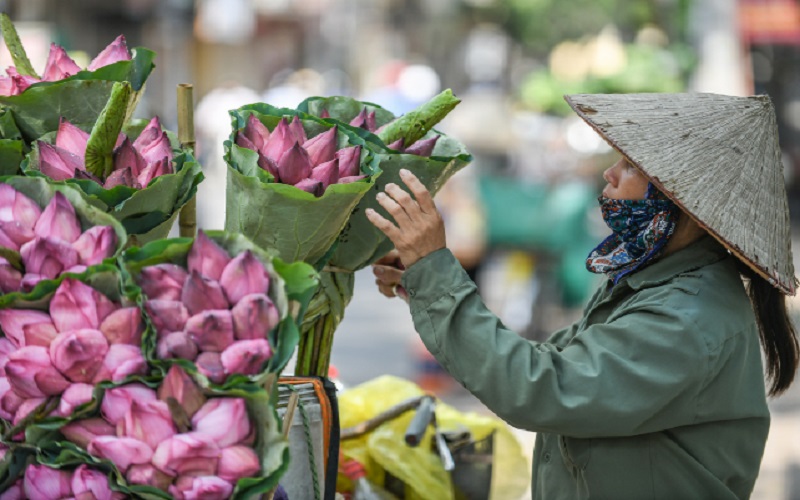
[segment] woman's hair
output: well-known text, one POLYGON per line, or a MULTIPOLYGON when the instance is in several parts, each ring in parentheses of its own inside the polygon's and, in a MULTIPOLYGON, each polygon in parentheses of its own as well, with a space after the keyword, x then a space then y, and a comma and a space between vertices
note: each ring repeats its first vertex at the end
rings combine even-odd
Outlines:
POLYGON ((770 396, 778 396, 791 386, 800 361, 800 347, 795 329, 787 311, 785 296, 764 278, 745 265, 740 265, 740 271, 748 280, 747 291, 755 312, 756 321, 758 326, 762 348, 766 358, 766 371, 767 379, 770 384, 769 392, 770 396))

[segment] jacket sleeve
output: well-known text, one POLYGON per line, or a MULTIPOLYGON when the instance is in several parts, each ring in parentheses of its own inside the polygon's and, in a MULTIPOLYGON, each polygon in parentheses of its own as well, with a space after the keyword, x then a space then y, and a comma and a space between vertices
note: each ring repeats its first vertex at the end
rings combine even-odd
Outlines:
POLYGON ((513 426, 539 432, 551 432, 572 437, 595 437, 635 435, 693 423, 696 417, 697 396, 706 380, 709 365, 707 350, 700 335, 692 334, 692 326, 674 308, 653 306, 658 300, 645 302, 652 305, 632 309, 604 324, 590 326, 571 339, 563 348, 550 343, 531 342, 508 330, 482 302, 473 283, 447 248, 426 256, 404 273, 403 284, 409 294, 412 317, 416 328, 426 346, 448 372, 474 394, 490 409, 513 426))

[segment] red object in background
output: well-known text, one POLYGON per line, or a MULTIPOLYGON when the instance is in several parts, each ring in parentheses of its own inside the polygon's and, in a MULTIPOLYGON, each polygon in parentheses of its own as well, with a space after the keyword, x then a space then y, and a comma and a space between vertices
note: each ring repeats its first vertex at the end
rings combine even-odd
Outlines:
POLYGON ((800 5, 794 0, 739 0, 739 22, 741 35, 744 42, 753 45, 800 45, 800 5))

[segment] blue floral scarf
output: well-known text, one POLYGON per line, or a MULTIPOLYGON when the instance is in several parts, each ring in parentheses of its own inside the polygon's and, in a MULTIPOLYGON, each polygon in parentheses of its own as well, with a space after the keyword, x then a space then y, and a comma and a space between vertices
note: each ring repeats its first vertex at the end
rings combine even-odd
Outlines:
POLYGON ((619 200, 599 197, 603 219, 613 232, 590 253, 586 262, 587 269, 594 273, 605 273, 615 286, 620 279, 646 265, 661 252, 674 231, 680 211, 676 205, 652 185, 648 184, 646 196, 644 200, 619 200))

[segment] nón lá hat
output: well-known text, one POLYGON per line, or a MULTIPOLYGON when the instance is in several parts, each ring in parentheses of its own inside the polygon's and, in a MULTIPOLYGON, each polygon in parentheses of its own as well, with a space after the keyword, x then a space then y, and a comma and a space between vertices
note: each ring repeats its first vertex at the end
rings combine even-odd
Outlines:
POLYGON ((672 94, 585 94, 564 96, 571 107, 615 149, 621 153, 657 187, 739 258, 785 294, 794 295, 797 287, 792 258, 789 215, 774 109, 768 96, 741 97, 698 93, 672 94))

